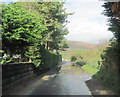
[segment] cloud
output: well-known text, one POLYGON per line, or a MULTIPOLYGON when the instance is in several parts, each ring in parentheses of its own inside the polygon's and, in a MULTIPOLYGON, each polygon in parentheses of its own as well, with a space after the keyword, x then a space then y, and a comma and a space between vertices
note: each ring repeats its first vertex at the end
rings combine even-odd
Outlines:
POLYGON ((106 24, 107 24, 107 17, 103 16, 101 13, 103 12, 104 8, 100 6, 104 3, 96 0, 67 0, 67 2, 64 7, 68 9, 65 10, 68 12, 74 12, 76 13, 72 16, 69 16, 68 19, 70 22, 67 27, 68 27, 69 33, 66 37, 68 40, 85 41, 91 43, 99 43, 100 41, 101 40, 105 40, 103 39, 109 40, 112 36, 113 38, 113 36, 112 32, 107 31, 108 27, 106 24))
POLYGON ((112 38, 112 32, 111 34, 108 30, 107 32, 107 28, 106 24, 101 23, 103 24, 101 24, 96 22, 93 22, 85 20, 80 19, 76 21, 72 21, 68 26, 68 30, 71 32, 66 36, 67 38, 67 39, 71 40, 80 41, 84 41, 92 43, 99 43, 100 41, 101 40, 106 39, 108 40, 111 36, 112 38))

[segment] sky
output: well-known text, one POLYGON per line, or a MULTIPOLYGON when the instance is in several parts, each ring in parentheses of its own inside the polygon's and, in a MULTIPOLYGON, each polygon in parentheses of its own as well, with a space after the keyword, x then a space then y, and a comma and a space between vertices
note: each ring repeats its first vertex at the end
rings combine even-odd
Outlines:
POLYGON ((101 0, 67 0, 64 6, 65 9, 66 7, 66 12, 74 12, 74 15, 68 16, 68 20, 71 22, 67 25, 68 31, 69 29, 69 34, 65 36, 67 39, 68 40, 78 41, 82 41, 90 43, 98 44, 102 41, 104 40, 108 40, 113 37, 113 36, 112 32, 111 32, 107 30, 108 28, 107 23, 108 25, 107 19, 109 19, 105 16, 101 14, 103 12, 104 8, 101 6, 104 2, 101 0))

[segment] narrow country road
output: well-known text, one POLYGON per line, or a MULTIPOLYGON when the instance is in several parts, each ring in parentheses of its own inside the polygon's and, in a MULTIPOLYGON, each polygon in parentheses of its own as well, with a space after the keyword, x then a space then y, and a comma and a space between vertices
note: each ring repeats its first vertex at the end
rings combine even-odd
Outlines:
POLYGON ((22 86, 22 84, 18 87, 13 90, 14 89, 11 89, 10 93, 7 94, 14 95, 89 95, 86 97, 91 97, 91 93, 88 88, 86 84, 85 85, 85 81, 91 79, 91 76, 82 70, 82 69, 75 66, 71 66, 71 63, 67 61, 65 61, 61 62, 57 67, 55 67, 43 75, 38 77, 31 81, 23 84, 22 86))
POLYGON ((85 83, 85 80, 87 80, 91 78, 91 76, 83 71, 82 69, 72 66, 71 67, 71 63, 67 61, 65 61, 60 64, 59 63, 59 67, 61 67, 61 69, 58 74, 54 73, 54 71, 55 70, 51 71, 44 76, 40 79, 39 79, 35 82, 34 83, 29 85, 30 86, 25 90, 20 94, 27 95, 91 95, 91 94, 88 88, 85 83))

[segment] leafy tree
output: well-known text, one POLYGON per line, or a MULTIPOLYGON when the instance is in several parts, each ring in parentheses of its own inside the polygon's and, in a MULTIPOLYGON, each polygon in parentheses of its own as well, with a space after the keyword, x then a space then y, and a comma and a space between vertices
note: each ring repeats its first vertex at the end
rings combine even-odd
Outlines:
POLYGON ((50 50, 54 50, 54 49, 58 50, 59 47, 57 46, 61 44, 62 39, 65 40, 63 37, 68 34, 68 31, 66 27, 65 29, 65 27, 68 22, 66 19, 68 18, 66 17, 72 13, 69 13, 69 14, 64 11, 66 10, 62 8, 64 3, 63 2, 59 3, 61 2, 30 2, 28 3, 22 3, 23 6, 24 4, 24 8, 29 12, 31 12, 38 15, 39 16, 43 17, 44 18, 43 21, 43 25, 41 26, 46 26, 48 29, 48 31, 44 32, 41 33, 42 37, 41 45, 45 45, 43 46, 48 49, 49 48, 50 50))
POLYGON ((28 46, 34 46, 34 47, 38 46, 42 38, 41 33, 42 32, 44 32, 48 29, 44 26, 39 26, 42 25, 42 21, 43 22, 41 17, 37 17, 35 14, 29 13, 23 8, 22 8, 20 3, 12 3, 14 4, 9 4, 9 5, 2 8, 2 27, 3 29, 2 33, 2 37, 3 51, 4 49, 5 53, 10 54, 10 56, 11 58, 13 54, 21 54, 23 58, 25 52, 31 48, 28 46))
POLYGON ((2 40, 4 53, 10 55, 10 59, 13 55, 17 54, 21 54, 21 57, 25 59, 25 57, 30 59, 31 62, 33 62, 38 65, 41 63, 41 47, 43 47, 50 50, 57 50, 55 51, 61 50, 65 50, 63 49, 68 47, 68 46, 64 37, 64 35, 68 34, 68 31, 66 27, 65 27, 67 23, 67 16, 71 14, 70 12, 69 14, 65 12, 65 9, 63 9, 63 2, 19 2, 15 2, 17 3, 13 3, 6 5, 5 4, 2 8, 2 40))
POLYGON ((103 14, 109 18, 108 20, 108 24, 109 26, 108 30, 112 32, 114 36, 110 41, 110 43, 109 47, 106 48, 106 51, 105 49, 102 55, 101 56, 102 60, 101 64, 99 61, 99 65, 101 66, 98 74, 99 78, 99 79, 103 80, 101 81, 106 83, 105 84, 109 86, 109 88, 113 89, 114 91, 118 92, 118 74, 119 70, 118 70, 120 66, 119 67, 119 62, 118 62, 120 59, 120 19, 115 17, 114 14, 115 16, 115 14, 112 9, 113 7, 114 2, 105 2, 103 5, 103 6, 105 9, 103 13, 103 14))
POLYGON ((112 33, 113 31, 114 37, 115 38, 111 39, 111 47, 113 47, 112 44, 116 44, 116 47, 119 49, 116 51, 117 50, 113 51, 117 53, 116 57, 117 56, 120 57, 119 46, 120 48, 120 19, 119 18, 115 18, 114 15, 115 13, 112 12, 112 7, 114 3, 115 2, 107 2, 106 4, 105 2, 103 6, 105 9, 103 13, 105 16, 109 17, 109 21, 108 19, 109 25, 108 23, 109 26, 108 31, 109 29, 112 33))
POLYGON ((65 40, 63 37, 68 34, 68 31, 65 27, 66 23, 67 25, 67 19, 66 21, 67 16, 71 14, 70 12, 69 14, 64 11, 66 10, 62 8, 64 3, 62 2, 63 3, 57 2, 43 2, 45 3, 41 2, 37 3, 39 4, 39 6, 45 5, 46 6, 47 4, 47 7, 43 8, 45 7, 41 8, 42 10, 42 12, 40 13, 47 13, 47 16, 46 14, 43 16, 47 19, 45 20, 49 20, 46 22, 51 25, 46 27, 48 27, 48 29, 49 33, 47 34, 46 35, 44 39, 44 40, 43 44, 44 42, 47 46, 46 47, 50 46, 48 47, 52 50, 56 49, 54 50, 59 50, 59 46, 62 42, 62 39, 65 40))

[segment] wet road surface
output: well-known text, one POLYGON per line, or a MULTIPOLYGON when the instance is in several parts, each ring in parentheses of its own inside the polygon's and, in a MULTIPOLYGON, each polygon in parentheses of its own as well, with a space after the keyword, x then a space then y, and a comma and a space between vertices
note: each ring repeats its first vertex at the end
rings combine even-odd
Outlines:
POLYGON ((65 61, 58 65, 60 66, 57 67, 61 67, 60 71, 57 73, 56 73, 53 71, 51 71, 44 76, 40 79, 39 79, 35 82, 25 89, 27 90, 23 90, 25 91, 21 93, 24 95, 91 95, 91 93, 85 83, 85 81, 91 79, 91 76, 85 72, 81 69, 77 67, 73 66, 71 66, 71 63, 67 61, 65 61))

